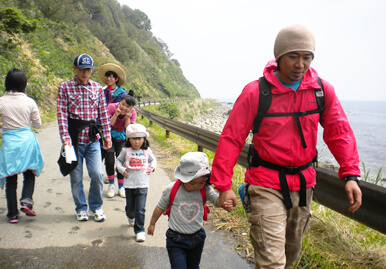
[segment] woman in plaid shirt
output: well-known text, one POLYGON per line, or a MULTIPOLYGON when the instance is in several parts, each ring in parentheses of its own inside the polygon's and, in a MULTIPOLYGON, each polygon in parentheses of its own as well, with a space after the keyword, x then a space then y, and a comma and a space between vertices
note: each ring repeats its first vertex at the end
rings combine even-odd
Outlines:
POLYGON ((101 207, 103 203, 102 197, 103 187, 102 180, 103 176, 101 156, 101 149, 99 139, 103 136, 104 143, 103 148, 110 148, 111 144, 110 123, 105 100, 102 88, 100 84, 89 79, 94 68, 94 62, 90 55, 84 54, 80 54, 75 58, 73 68, 76 75, 71 79, 62 83, 59 87, 57 98, 57 116, 60 135, 63 145, 73 145, 76 150, 77 154, 78 163, 75 169, 70 172, 71 186, 73 197, 76 207, 77 219, 80 221, 88 221, 87 206, 83 186, 83 159, 85 159, 88 172, 91 179, 88 198, 89 208, 89 213, 94 216, 95 221, 104 221, 106 217, 101 207), (100 123, 101 129, 101 133, 98 128, 96 122, 100 123))

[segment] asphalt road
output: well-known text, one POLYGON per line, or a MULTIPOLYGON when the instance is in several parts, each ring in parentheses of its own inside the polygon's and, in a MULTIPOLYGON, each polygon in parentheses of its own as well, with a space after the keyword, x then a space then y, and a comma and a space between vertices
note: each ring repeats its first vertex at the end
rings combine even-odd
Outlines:
MULTIPOLYGON (((18 224, 8 224, 5 190, 0 190, 0 268, 166 268, 170 268, 166 249, 165 233, 167 229, 167 216, 162 216, 158 222, 154 236, 147 236, 144 243, 136 243, 133 228, 129 226, 124 211, 125 199, 118 196, 106 199, 107 185, 104 185, 104 200, 103 209, 107 217, 106 221, 99 223, 95 222, 91 216, 88 222, 80 222, 76 220, 74 203, 71 194, 69 176, 63 177, 60 173, 57 163, 61 143, 59 137, 57 125, 53 124, 41 130, 37 135, 45 161, 45 165, 41 174, 36 180, 34 197, 36 217, 27 217, 22 212, 18 224)), ((207 236, 201 263, 201 268, 253 268, 245 259, 240 258, 224 235, 206 228, 207 236)), ((150 185, 147 198, 145 226, 147 227, 153 210, 164 188, 171 180, 160 166, 150 177, 150 185)), ((87 195, 90 180, 85 167, 84 186, 87 195)), ((22 175, 18 176, 18 197, 20 198, 22 186, 22 175)))

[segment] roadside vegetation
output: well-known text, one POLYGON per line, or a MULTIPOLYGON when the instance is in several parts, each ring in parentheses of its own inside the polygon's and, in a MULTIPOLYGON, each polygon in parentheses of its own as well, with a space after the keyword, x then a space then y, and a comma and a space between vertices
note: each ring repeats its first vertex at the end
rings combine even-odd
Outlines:
MULTIPOLYGON (((386 236, 370 228, 317 203, 313 202, 312 207, 313 214, 303 239, 303 247, 298 259, 293 268, 386 268, 386 236)), ((249 240, 249 230, 248 215, 244 212, 239 196, 238 205, 232 213, 228 213, 221 209, 212 208, 206 225, 212 229, 224 231, 234 244, 235 248, 241 256, 253 262, 254 257, 253 248, 249 240)), ((167 140, 164 129, 156 124, 149 125, 149 121, 138 116, 137 121, 146 126, 151 134, 150 139, 151 146, 163 168, 167 169, 169 176, 173 181, 173 171, 179 162, 179 158, 188 151, 196 151, 198 145, 172 133, 167 140)), ((186 118, 191 118, 200 113, 204 113, 209 108, 219 104, 214 100, 195 100, 191 102, 176 102, 181 112, 177 120, 187 121, 186 118)), ((245 167, 235 165, 232 188, 238 197, 237 189, 244 181, 245 167)), ((161 114, 158 110, 158 106, 147 106, 146 110, 161 114)), ((211 163, 215 153, 204 149, 211 163)))

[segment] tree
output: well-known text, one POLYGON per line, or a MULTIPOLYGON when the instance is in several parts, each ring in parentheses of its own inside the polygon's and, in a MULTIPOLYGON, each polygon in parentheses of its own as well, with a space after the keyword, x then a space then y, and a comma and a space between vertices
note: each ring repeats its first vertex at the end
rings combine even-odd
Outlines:
POLYGON ((163 102, 162 102, 159 107, 159 110, 166 113, 170 119, 173 119, 179 116, 180 115, 180 111, 176 105, 176 104, 169 102, 165 102, 167 101, 163 102))
POLYGON ((172 58, 173 55, 175 55, 171 52, 170 51, 168 45, 160 38, 155 39, 157 40, 157 41, 163 49, 169 58, 172 58))
POLYGON ((22 12, 19 10, 15 8, 5 8, 0 10, 0 30, 7 32, 9 34, 15 33, 15 34, 23 32, 24 33, 28 33, 33 32, 37 29, 38 25, 38 21, 36 20, 30 20, 26 19, 22 12))
POLYGON ((127 17, 130 22, 139 29, 141 29, 149 31, 151 30, 151 22, 147 15, 143 12, 137 9, 136 10, 129 12, 128 17, 127 17))

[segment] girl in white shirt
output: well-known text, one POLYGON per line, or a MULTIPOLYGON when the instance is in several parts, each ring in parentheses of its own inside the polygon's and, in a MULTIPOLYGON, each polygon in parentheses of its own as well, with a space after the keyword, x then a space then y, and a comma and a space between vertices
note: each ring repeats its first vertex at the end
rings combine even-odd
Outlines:
POLYGON ((146 198, 149 185, 149 175, 156 169, 157 162, 149 146, 149 142, 146 138, 150 134, 146 131, 146 127, 140 124, 134 123, 127 126, 126 131, 127 141, 116 161, 116 165, 118 172, 124 176, 124 185, 126 197, 126 204, 125 211, 129 221, 129 225, 134 227, 134 232, 136 235, 136 242, 145 242, 145 231, 144 227, 146 198))

